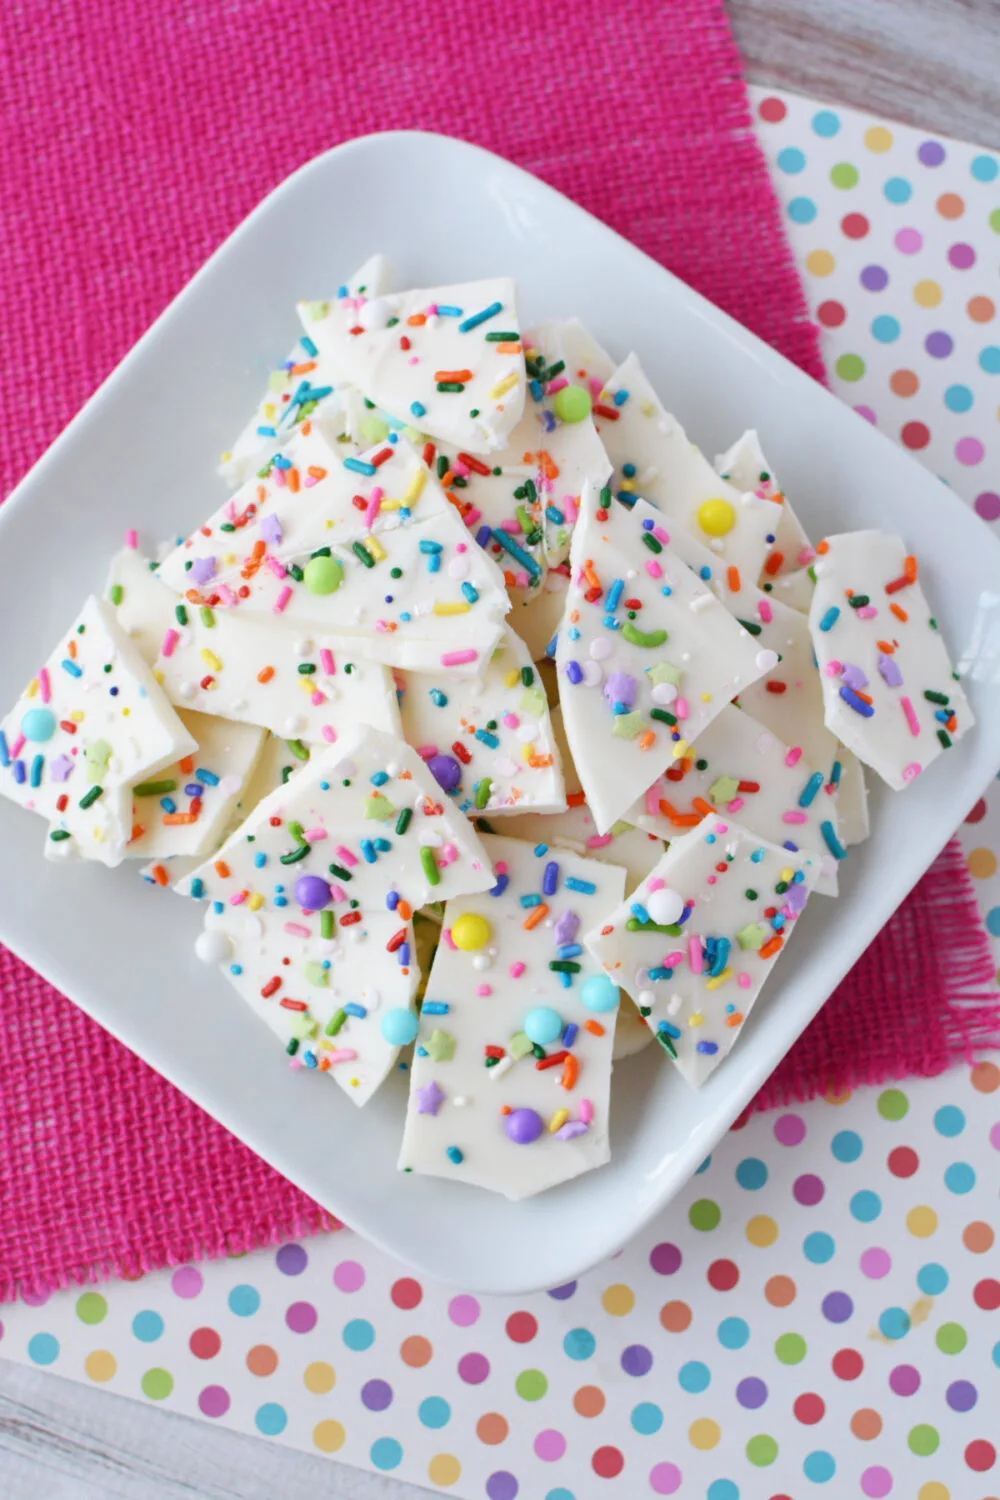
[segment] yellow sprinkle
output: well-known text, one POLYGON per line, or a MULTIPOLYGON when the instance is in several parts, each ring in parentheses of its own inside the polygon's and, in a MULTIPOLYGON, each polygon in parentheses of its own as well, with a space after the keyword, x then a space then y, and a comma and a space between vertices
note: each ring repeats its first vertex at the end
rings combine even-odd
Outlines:
POLYGON ((121 711, 122 717, 128 717, 131 711, 129 707, 123 707, 121 711))
POLYGON ((327 518, 324 522, 325 528, 329 529, 333 527, 335 523, 332 519, 327 518))
POLYGON ((387 554, 385 550, 374 536, 369 536, 364 544, 370 555, 377 561, 385 560, 387 554))
POLYGON ((689 1015, 687 1019, 688 1026, 697 1027, 702 1026, 704 1019, 703 1013, 695 1012, 689 1015))
POLYGON ((620 484, 618 489, 630 493, 635 491, 636 487, 634 480, 623 479, 620 484))
POLYGON ((520 679, 520 674, 519 669, 515 668, 505 674, 504 681, 504 686, 509 689, 517 684, 520 679))
POLYGON ((303 676, 299 678, 300 689, 311 695, 317 690, 314 680, 312 676, 303 676))
POLYGON ((517 374, 512 372, 498 382, 488 393, 489 399, 493 400, 498 399, 517 384, 518 378, 517 374))
POLYGON ((164 675, 161 669, 153 668, 153 675, 155 682, 162 684, 164 679, 164 675))
POLYGON ((446 603, 435 603, 432 607, 432 613, 436 615, 443 616, 459 615, 470 611, 471 607, 469 603, 464 602, 446 603))
POLYGON ((411 508, 420 497, 425 484, 427 475, 426 470, 420 468, 415 474, 404 496, 402 503, 411 508))
POLYGON ((536 753, 534 744, 526 744, 522 746, 522 759, 527 763, 529 763, 536 753))
POLYGON ((716 989, 732 977, 733 972, 731 968, 727 967, 717 976, 706 981, 706 988, 710 990, 716 989))
POLYGON ((555 1112, 548 1123, 548 1129, 550 1133, 556 1133, 567 1120, 569 1116, 569 1112, 567 1108, 561 1108, 555 1112))
POLYGON ((710 702, 712 694, 708 693, 703 693, 701 696, 703 702, 710 702))
POLYGON ((269 420, 273 421, 276 415, 277 409, 274 403, 266 403, 263 408, 263 415, 269 420))
POLYGON ((672 753, 674 759, 682 759, 687 753, 689 746, 686 740, 681 739, 673 744, 672 753))
POLYGON ((258 892, 253 892, 248 896, 246 904, 249 910, 256 911, 260 909, 264 903, 264 896, 258 892))
POLYGON ((225 566, 235 566, 239 559, 235 553, 230 553, 225 556, 224 560, 225 566))
POLYGON ((201 658, 206 665, 213 671, 219 671, 222 667, 222 663, 216 654, 207 648, 203 648, 200 653, 201 658))
POLYGON ((232 459, 232 451, 227 450, 220 453, 220 462, 227 463, 232 459))
POLYGON ((783 882, 791 882, 795 872, 791 867, 784 867, 780 873, 780 880, 783 882))
POLYGON ((647 400, 641 403, 640 408, 642 414, 647 417, 653 417, 656 413, 656 409, 653 402, 647 400))
POLYGON ((37 678, 33 678, 27 687, 25 696, 31 698, 37 695, 39 691, 39 684, 37 678))
POLYGON ((72 710, 68 716, 71 721, 75 723, 80 723, 84 722, 85 714, 83 710, 72 710))
POLYGON ((359 1086, 360 1079, 356 1077, 352 1077, 350 1080, 350 1086, 355 1087, 359 1086))

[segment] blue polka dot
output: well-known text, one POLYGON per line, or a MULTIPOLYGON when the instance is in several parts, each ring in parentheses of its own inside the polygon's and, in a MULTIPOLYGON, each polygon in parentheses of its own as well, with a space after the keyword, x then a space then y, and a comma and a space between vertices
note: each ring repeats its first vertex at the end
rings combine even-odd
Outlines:
POLYGON ((755 1191, 763 1187, 768 1179, 768 1169, 764 1161, 757 1158, 749 1157, 742 1160, 737 1166, 735 1175, 739 1185, 746 1190, 755 1191))
POLYGON ((838 115, 831 110, 821 110, 814 115, 812 121, 812 128, 815 134, 824 138, 829 138, 837 135, 840 129, 840 121, 838 115))
POLYGON ((944 1176, 945 1187, 954 1194, 963 1195, 971 1191, 975 1185, 976 1175, 972 1166, 964 1162, 954 1162, 946 1170, 944 1176))
POLYGON ((917 1274, 918 1287, 926 1296, 937 1296, 944 1292, 949 1283, 949 1274, 943 1266, 937 1263, 929 1263, 921 1267, 917 1274))
POLYGON ((803 1470, 807 1478, 814 1483, 826 1483, 833 1477, 836 1471, 836 1464, 833 1456, 825 1450, 816 1450, 807 1455, 803 1463, 803 1470))
POLYGON ((856 1161, 861 1155, 863 1151, 863 1143, 859 1134, 852 1130, 841 1130, 835 1134, 831 1142, 831 1151, 837 1161, 844 1163, 850 1163, 856 1161))
POLYGON ((992 1358, 995 1365, 1000 1369, 1000 1340, 993 1346, 992 1353, 992 1358))
POLYGON ((789 217, 795 224, 810 224, 817 216, 817 207, 812 199, 804 196, 798 196, 789 201, 787 211, 789 217))
POLYGON ((451 1413, 451 1407, 445 1399, 437 1396, 433 1396, 423 1399, 418 1408, 418 1415, 421 1422, 425 1427, 436 1429, 444 1427, 450 1419, 451 1413))
POLYGON ((544 1500, 575 1500, 573 1493, 567 1489, 560 1487, 548 1492, 544 1500))
POLYGON ((696 1169, 695 1175, 700 1175, 709 1169, 712 1159, 711 1155, 708 1155, 696 1169))
POLYGON ((50 1365, 58 1358, 60 1350, 59 1341, 51 1334, 43 1332, 32 1336, 27 1345, 27 1351, 30 1359, 36 1364, 45 1366, 50 1365))
POLYGON ((962 413, 966 412, 972 407, 974 400, 973 392, 966 386, 962 384, 953 384, 947 388, 944 394, 944 403, 951 412, 962 413))
POLYGON ((707 1500, 739 1500, 740 1493, 737 1485, 729 1479, 717 1479, 710 1484, 706 1493, 707 1500))
POLYGON ((803 1252, 807 1260, 814 1264, 825 1264, 832 1258, 835 1252, 835 1243, 832 1237, 824 1232, 813 1232, 808 1235, 803 1242, 803 1252))
POLYGON ((375 1332, 371 1323, 364 1319, 355 1319, 348 1322, 344 1327, 342 1334, 343 1341, 347 1348, 357 1352, 368 1349, 374 1341, 375 1332))
POLYGON ((892 204, 906 204, 912 195, 912 186, 908 180, 900 177, 894 177, 887 180, 883 188, 884 197, 892 204))
POLYGON ((749 1338, 749 1325, 740 1317, 727 1317, 718 1326, 717 1334, 720 1344, 725 1348, 733 1350, 744 1347, 749 1338))
POLYGON ((911 1324, 909 1315, 903 1308, 895 1306, 886 1309, 880 1314, 878 1322, 879 1328, 884 1337, 891 1340, 901 1339, 909 1331, 911 1324))
POLYGON ((959 1107, 952 1105, 947 1105, 939 1108, 934 1114, 934 1125, 939 1134, 948 1137, 958 1136, 964 1128, 966 1122, 964 1113, 959 1107))
POLYGON ((592 1357, 596 1348, 596 1341, 594 1335, 588 1330, 581 1327, 568 1331, 563 1340, 563 1349, 568 1357, 577 1361, 582 1361, 592 1357))
POLYGON ((800 149, 793 147, 786 147, 781 150, 776 158, 778 168, 785 173, 793 175, 800 173, 805 168, 806 160, 804 153, 800 149))
POLYGON ((995 158, 985 155, 979 155, 973 159, 970 165, 970 170, 974 179, 981 182, 991 182, 995 180, 1000 172, 1000 166, 995 158))
POLYGON ((377 1439, 371 1446, 370 1458, 373 1465, 382 1471, 395 1469, 403 1459, 403 1449, 399 1442, 392 1438, 385 1437, 377 1439))
POLYGON ((979 354, 979 363, 984 372, 990 374, 1000 374, 1000 346, 986 346, 979 354))
POLYGON ((241 1284, 232 1288, 228 1295, 228 1305, 231 1312, 240 1317, 247 1317, 256 1313, 260 1306, 261 1300, 260 1295, 256 1288, 248 1284, 241 1284))
POLYGON ((258 1430, 265 1436, 276 1436, 284 1430, 287 1424, 287 1414, 283 1406, 274 1402, 261 1405, 255 1413, 255 1424, 258 1430))
POLYGON ((881 1200, 876 1192, 869 1190, 861 1190, 853 1195, 850 1201, 850 1210, 853 1217, 861 1222, 872 1222, 880 1215, 882 1207, 881 1200))
POLYGON ((689 1361, 680 1367, 678 1374, 678 1380, 682 1389, 689 1393, 695 1394, 704 1391, 709 1386, 711 1378, 709 1368, 703 1363, 699 1361, 689 1361))
POLYGON ((659 1431, 663 1423, 663 1412, 659 1406, 651 1402, 644 1402, 636 1405, 631 1414, 631 1423, 634 1430, 641 1435, 652 1435, 659 1431))
POLYGON ((136 1314, 132 1321, 132 1330, 135 1337, 145 1343, 154 1342, 160 1338, 164 1331, 164 1321, 160 1314, 151 1310, 143 1310, 136 1314))
POLYGON ((871 331, 874 338, 881 343, 892 343, 899 337, 901 330, 898 320, 890 315, 881 315, 872 320, 871 331))
POLYGON ((992 936, 1000 938, 1000 905, 990 909, 986 916, 985 920, 987 929, 992 936))

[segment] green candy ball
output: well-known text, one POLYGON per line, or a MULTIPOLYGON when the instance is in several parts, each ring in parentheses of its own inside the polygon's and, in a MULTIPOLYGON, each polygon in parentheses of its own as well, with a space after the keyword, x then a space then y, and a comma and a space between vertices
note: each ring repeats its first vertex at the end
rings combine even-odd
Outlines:
POLYGON ((314 594, 323 595, 335 592, 341 584, 343 577, 343 568, 339 560, 331 556, 319 556, 311 559, 305 566, 303 580, 308 591, 314 594))
POLYGON ((554 398, 554 408, 556 416, 564 423, 574 423, 584 420, 592 411, 592 401, 589 393, 585 388, 575 385, 567 385, 558 391, 554 398))

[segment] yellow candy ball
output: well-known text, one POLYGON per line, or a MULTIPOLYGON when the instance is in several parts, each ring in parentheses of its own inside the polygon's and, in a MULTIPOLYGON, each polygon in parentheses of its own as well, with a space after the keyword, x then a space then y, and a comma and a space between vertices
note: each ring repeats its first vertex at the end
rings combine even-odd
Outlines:
POLYGON ((474 913, 464 913, 456 919, 451 928, 451 934, 455 947, 463 951, 476 951, 486 946, 492 935, 490 923, 483 917, 474 913))
POLYGON ((698 524, 705 533, 711 536, 722 536, 730 532, 735 524, 736 516, 734 508, 727 500, 720 498, 708 499, 700 505, 697 512, 698 524))

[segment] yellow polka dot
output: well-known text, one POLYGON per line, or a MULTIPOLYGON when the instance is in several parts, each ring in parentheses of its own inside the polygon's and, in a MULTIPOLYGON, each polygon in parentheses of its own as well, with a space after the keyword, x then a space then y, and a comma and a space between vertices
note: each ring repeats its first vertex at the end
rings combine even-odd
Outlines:
POLYGON ((969 851, 966 861, 969 872, 974 878, 987 879, 994 875, 997 870, 997 857, 993 851, 984 847, 980 847, 969 851))
POLYGON ((688 1435, 691 1445, 697 1449, 704 1451, 714 1448, 719 1442, 721 1435, 720 1427, 714 1420, 707 1418, 695 1419, 689 1428, 688 1435))
POLYGON ((335 1371, 331 1365, 322 1361, 317 1361, 309 1364, 304 1371, 303 1378, 306 1389, 313 1393, 324 1394, 328 1392, 334 1387, 336 1380, 335 1371))
POLYGON ((839 1087, 830 1085, 823 1097, 828 1104, 836 1106, 841 1106, 847 1103, 851 1099, 853 1091, 847 1087, 839 1087))
POLYGON ((117 1363, 114 1355, 107 1350, 97 1350, 90 1353, 85 1360, 85 1372, 90 1379, 96 1382, 105 1382, 113 1378, 117 1369, 117 1363))
POLYGON ((921 1205, 910 1210, 906 1218, 906 1224, 910 1233, 916 1237, 923 1238, 931 1236, 936 1230, 938 1226, 938 1217, 934 1209, 926 1205, 921 1205))
POLYGON ((456 1482, 461 1475, 461 1466, 458 1459, 454 1455, 448 1454, 438 1454, 433 1457, 428 1466, 428 1475, 432 1482, 440 1486, 447 1486, 456 1482))
POLYGON ((940 285, 932 280, 922 280, 915 285, 913 292, 914 301, 921 307, 932 308, 938 306, 942 299, 942 293, 940 285))
POLYGON ((315 1446, 323 1452, 330 1453, 338 1451, 344 1444, 346 1437, 344 1427, 337 1421, 328 1418, 316 1424, 313 1430, 313 1441, 315 1446))
POLYGON ((871 151, 877 153, 883 153, 889 150, 893 143, 893 136, 891 131, 883 126, 872 126, 866 132, 864 138, 864 145, 871 151))
POLYGON ((629 1286, 619 1283, 608 1287, 602 1295, 602 1304, 606 1312, 615 1316, 625 1316, 633 1309, 635 1301, 635 1294, 629 1286))
POLYGON ((918 1493, 917 1500, 950 1500, 950 1492, 946 1485, 938 1481, 929 1481, 920 1486, 918 1493))
POLYGON ((746 1237, 750 1244, 759 1247, 767 1247, 775 1241, 778 1235, 778 1227, 774 1219, 766 1215, 758 1215, 751 1218, 746 1225, 746 1237))
POLYGON ((822 277, 830 275, 835 268, 835 261, 833 255, 828 251, 819 249, 810 252, 806 258, 806 268, 813 276, 822 277))

